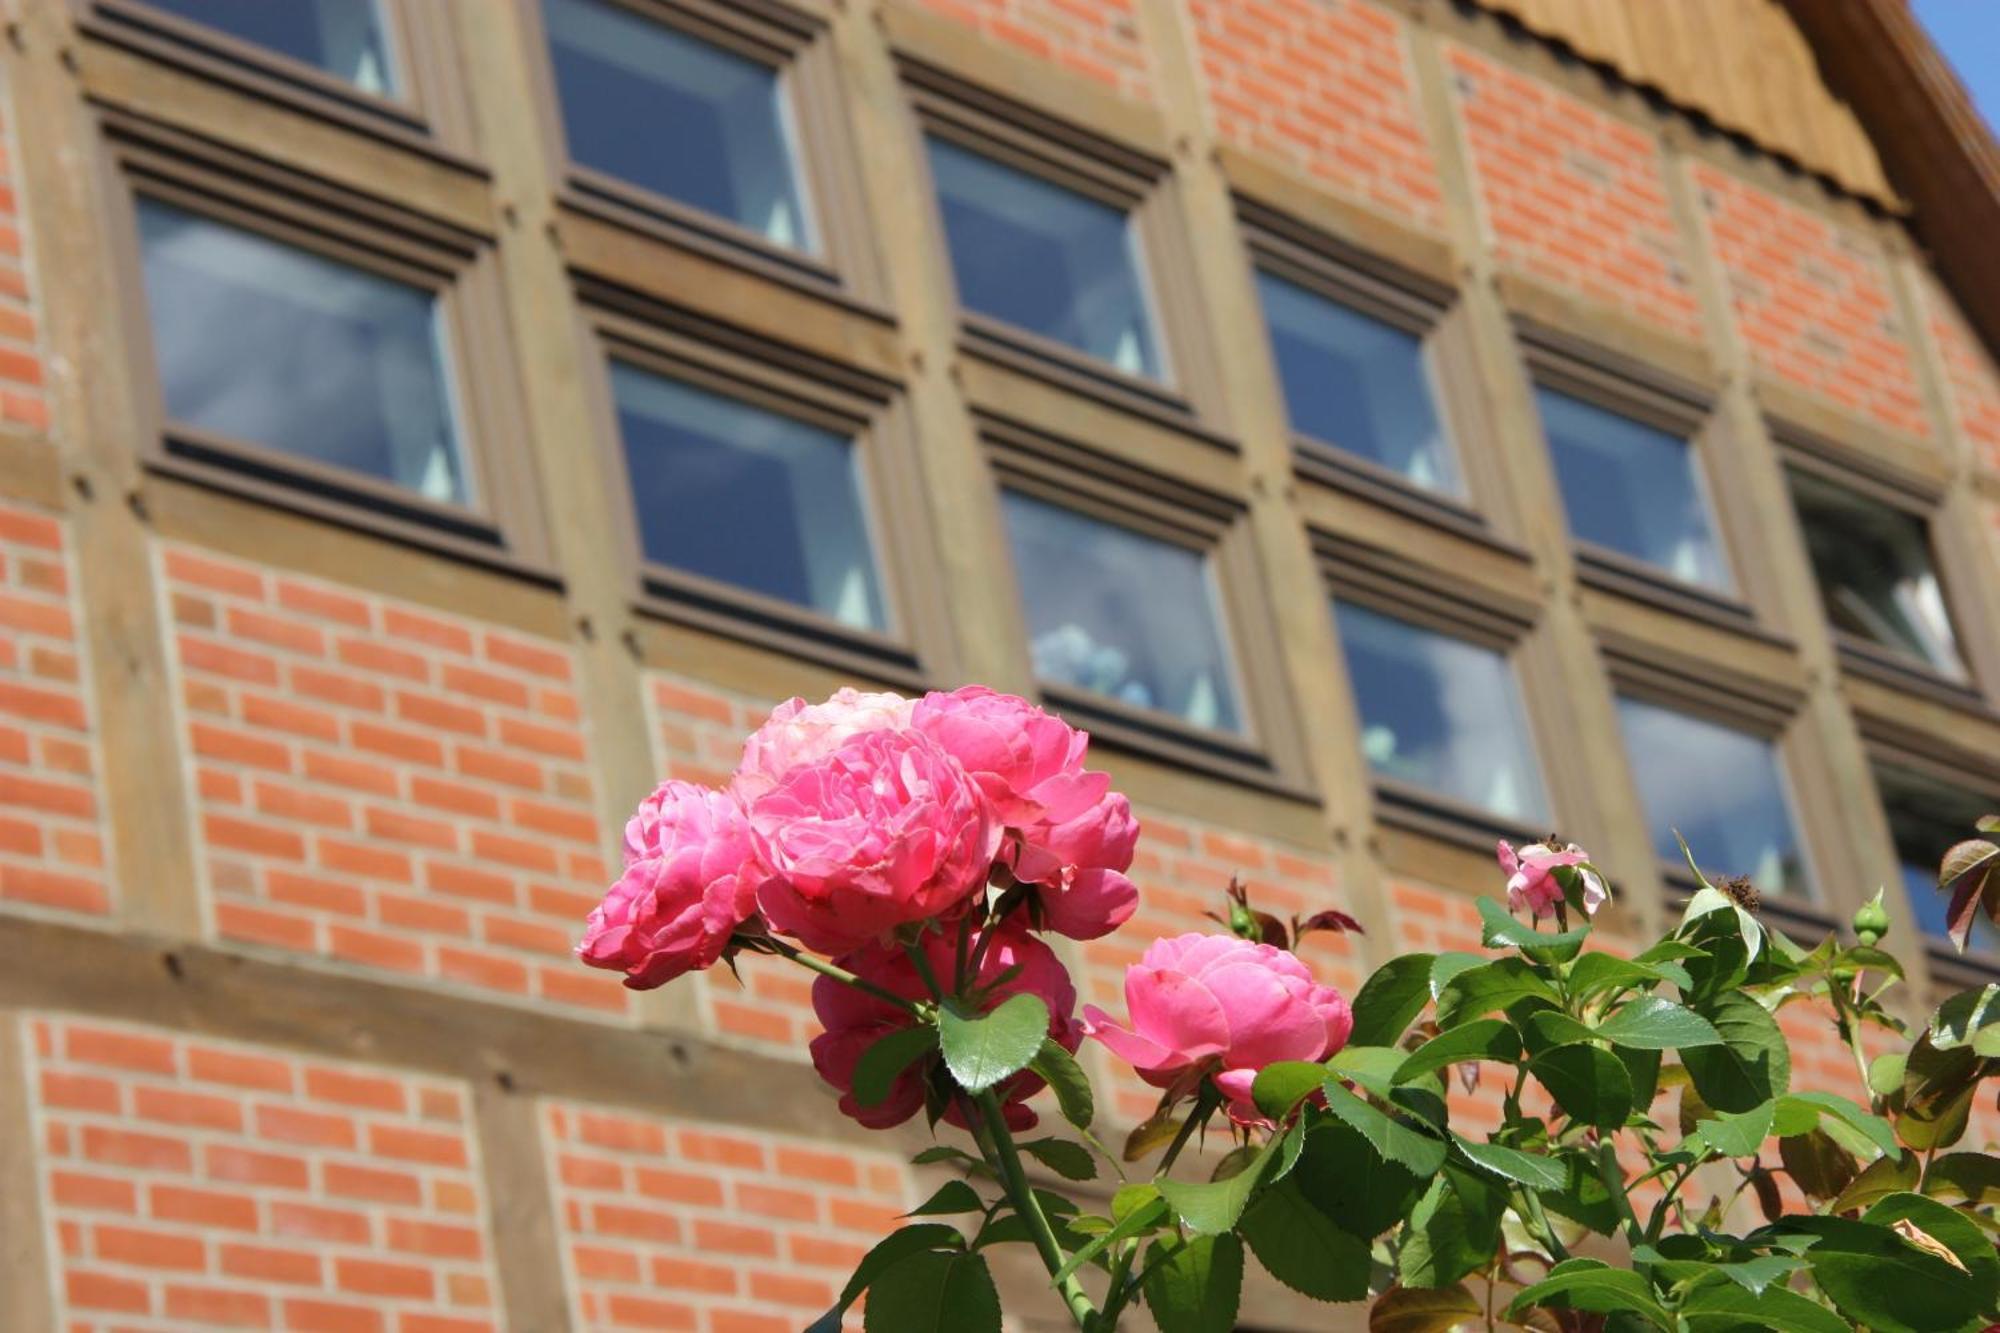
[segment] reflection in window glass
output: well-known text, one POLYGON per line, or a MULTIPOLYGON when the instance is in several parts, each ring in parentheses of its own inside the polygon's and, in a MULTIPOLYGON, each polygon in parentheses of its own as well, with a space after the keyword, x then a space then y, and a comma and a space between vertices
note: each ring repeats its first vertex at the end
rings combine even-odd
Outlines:
POLYGON ((147 0, 148 5, 215 29, 320 69, 369 93, 393 97, 398 91, 390 54, 388 34, 377 0, 147 0))
POLYGON ((1732 586, 1691 445, 1673 434, 1539 385, 1536 395, 1572 535, 1653 566, 1684 582, 1725 591, 1732 586))
POLYGON ((1822 477, 1795 470, 1789 473, 1790 486, 1828 618, 1840 630, 1904 654, 1950 675, 1964 674, 1943 593, 1932 562, 1927 524, 1921 517, 1880 502, 1822 477))
POLYGON ((1775 744, 1769 740, 1675 710, 1622 696, 1617 705, 1623 738, 1658 855, 1677 865, 1683 862, 1674 830, 1683 835, 1703 869, 1748 876, 1762 892, 1803 894, 1809 891, 1803 849, 1795 827, 1775 744))
POLYGON ((1431 490, 1456 494, 1460 485, 1435 405, 1423 344, 1418 337, 1281 278, 1260 271, 1258 282, 1291 426, 1298 433, 1369 460, 1431 490))
POLYGON ((1137 377, 1165 378, 1143 290, 1138 246, 1131 219, 1124 211, 941 139, 928 139, 931 169, 939 195, 948 248, 961 306, 1085 352, 1137 377))
POLYGON ((771 67, 602 0, 544 0, 557 92, 572 161, 733 222, 776 244, 797 249, 813 248, 791 137, 789 116, 779 73, 771 67))
POLYGON ((615 361, 610 373, 645 558, 650 562, 707 577, 814 610, 844 625, 880 630, 885 622, 851 440, 806 423, 615 361))
POLYGON ((1522 699, 1508 660, 1501 653, 1355 605, 1336 602, 1336 621, 1361 722, 1363 748, 1374 773, 1438 793, 1520 823, 1547 822, 1547 806, 1522 699))
MULTIPOLYGON (((1976 820, 2000 807, 2000 801, 1983 801, 1931 779, 1899 768, 1886 767, 1876 770, 1877 784, 1888 820, 1905 890, 1918 924, 1927 935, 1948 942, 1947 910, 1951 896, 1937 889, 1937 872, 1946 851, 1958 842, 1974 837, 1976 820)), ((1984 912, 1975 914, 1970 939, 1971 948, 1993 954, 2000 941, 1984 912)))
POLYGON ((1196 726, 1221 731, 1242 730, 1209 560, 1199 552, 1011 491, 1003 495, 1004 512, 1029 630, 1035 671, 1040 678, 1104 695, 1132 706, 1166 712, 1196 726))
POLYGON ((138 218, 146 291, 165 407, 173 422, 395 483, 434 501, 468 499, 447 387, 441 310, 434 293, 151 200, 139 201, 138 218))

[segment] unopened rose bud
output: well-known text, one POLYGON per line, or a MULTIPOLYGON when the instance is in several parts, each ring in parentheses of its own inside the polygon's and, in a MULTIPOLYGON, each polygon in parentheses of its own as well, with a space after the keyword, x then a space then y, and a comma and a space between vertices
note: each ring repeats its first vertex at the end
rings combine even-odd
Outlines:
POLYGON ((1890 920, 1882 901, 1883 893, 1879 890, 1875 896, 1856 911, 1852 919, 1852 926, 1860 943, 1865 946, 1875 946, 1890 928, 1890 920))

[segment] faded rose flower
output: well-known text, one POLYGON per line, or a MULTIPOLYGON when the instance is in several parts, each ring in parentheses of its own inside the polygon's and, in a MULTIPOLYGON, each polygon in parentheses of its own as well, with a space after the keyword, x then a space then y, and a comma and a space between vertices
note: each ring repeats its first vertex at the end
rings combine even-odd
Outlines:
POLYGON ((851 736, 866 731, 908 727, 913 703, 891 692, 864 692, 844 687, 821 704, 808 704, 798 696, 779 705, 760 728, 746 739, 740 763, 731 788, 745 806, 774 786, 791 768, 824 757, 851 736))
POLYGON ((1583 905, 1586 915, 1593 915, 1610 897, 1602 879, 1589 864, 1589 855, 1574 843, 1560 849, 1548 842, 1529 844, 1517 850, 1503 840, 1496 845, 1499 863, 1508 876, 1506 888, 1510 910, 1528 910, 1536 919, 1552 915, 1564 900, 1564 891, 1556 872, 1559 868, 1576 867, 1583 879, 1583 905))

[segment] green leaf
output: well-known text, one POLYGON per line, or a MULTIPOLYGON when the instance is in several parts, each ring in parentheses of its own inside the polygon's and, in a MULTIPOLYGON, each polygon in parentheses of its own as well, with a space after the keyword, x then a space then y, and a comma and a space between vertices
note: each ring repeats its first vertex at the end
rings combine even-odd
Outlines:
POLYGON ((1693 1333, 1719 1333, 1748 1329, 1772 1330, 1776 1333, 1851 1333, 1850 1326, 1844 1320, 1818 1304, 1779 1285, 1764 1285, 1753 1291, 1731 1280, 1711 1280, 1694 1287, 1679 1309, 1693 1333))
POLYGON ((1991 1310, 2000 1296, 2000 1257, 1977 1224, 1957 1210, 1921 1194, 1904 1192, 1889 1195, 1872 1206, 1863 1216, 1863 1222, 1892 1226, 1907 1223, 1950 1250, 1979 1289, 1982 1314, 1991 1310))
POLYGON ((1439 994, 1437 1004, 1437 1021, 1442 1028, 1449 1028, 1499 1009, 1505 1009, 1530 996, 1557 1003, 1559 997, 1547 981, 1536 973, 1528 963, 1517 957, 1508 957, 1467 969, 1452 977, 1439 994))
POLYGON ((821 1333, 822 1328, 838 1333, 844 1313, 878 1275, 914 1254, 935 1249, 963 1249, 964 1240, 954 1227, 939 1222, 907 1226, 890 1233, 871 1248, 856 1267, 835 1306, 809 1329, 807 1333, 821 1333))
POLYGON ((1262 1192, 1243 1215, 1238 1230, 1265 1269, 1281 1283, 1313 1299, 1332 1302, 1361 1300, 1368 1294, 1370 1271, 1369 1245, 1342 1228, 1304 1193, 1296 1176, 1262 1192))
POLYGON ((1507 1192, 1484 1177, 1448 1165, 1436 1178, 1410 1215, 1397 1259, 1397 1280, 1406 1287, 1431 1288, 1446 1287, 1490 1263, 1501 1242, 1501 1226, 1507 1207, 1507 1192))
POLYGON ((1369 1312, 1368 1333, 1450 1333, 1465 1321, 1478 1319, 1483 1310, 1478 1301, 1462 1284, 1434 1290, 1393 1287, 1378 1299, 1369 1312))
POLYGON ((1408 1083, 1450 1065, 1470 1060, 1488 1060, 1511 1064, 1520 1053, 1520 1041, 1512 1025, 1498 1019, 1481 1019, 1441 1032, 1407 1057, 1392 1077, 1392 1083, 1408 1083))
POLYGON ((985 1211, 986 1204, 972 1187, 964 1181, 955 1179, 946 1182, 926 1201, 910 1211, 906 1216, 925 1216, 948 1215, 985 1211))
POLYGON ((1228 1333, 1235 1328, 1243 1275, 1243 1244, 1233 1235, 1209 1235, 1188 1242, 1154 1241, 1147 1250, 1148 1269, 1142 1287, 1146 1303, 1161 1333, 1228 1333), (1162 1249, 1177 1244, 1178 1250, 1162 1249))
POLYGON ((1706 1016, 1721 1038, 1721 1044, 1691 1048, 1682 1053, 1681 1060, 1703 1101, 1718 1112, 1741 1113, 1787 1092, 1790 1078, 1790 1060, 1787 1042, 1772 1016, 1755 1000, 1739 992, 1727 992, 1710 1000, 1706 1016))
POLYGON ((1605 1313, 1631 1312, 1649 1321, 1656 1327, 1669 1330, 1676 1328, 1673 1317, 1662 1307, 1647 1281, 1636 1272, 1611 1267, 1593 1259, 1571 1259, 1557 1265, 1546 1278, 1519 1291, 1506 1310, 1510 1317, 1538 1305, 1605 1313))
POLYGON ((1621 1046, 1640 1049, 1672 1050, 1721 1044, 1722 1038, 1709 1022, 1685 1007, 1659 996, 1643 996, 1626 1003, 1596 1027, 1597 1036, 1621 1046))
POLYGON ((1560 1046, 1593 1041, 1597 1037, 1593 1029, 1567 1014, 1555 1009, 1543 1009, 1528 1015, 1521 1026, 1527 1037, 1528 1048, 1533 1055, 1560 1046))
POLYGON ((1058 1283, 1071 1275, 1113 1244, 1157 1228, 1169 1219, 1171 1211, 1155 1185, 1146 1183, 1124 1187, 1113 1199, 1114 1226, 1072 1253, 1051 1280, 1058 1283))
POLYGON ((1344 1047, 1325 1062, 1324 1068, 1354 1082, 1379 1096, 1387 1096, 1391 1088, 1393 1076, 1407 1058, 1407 1053, 1399 1048, 1379 1047, 1363 1047, 1350 1045, 1344 1047))
POLYGON ((1222 1233, 1233 1229, 1280 1146, 1294 1134, 1303 1134, 1303 1129, 1295 1129, 1268 1141, 1247 1166, 1233 1175, 1207 1182, 1190 1182, 1161 1178, 1156 1182, 1162 1195, 1187 1229, 1202 1235, 1222 1233))
POLYGON ((1544 1195, 1542 1201, 1548 1211, 1566 1217, 1601 1235, 1614 1236, 1622 1229, 1626 1217, 1620 1199, 1615 1199, 1603 1180, 1595 1162, 1579 1153, 1565 1154, 1565 1160, 1572 1172, 1567 1190, 1544 1195))
MULTIPOLYGON (((1836 1217, 1785 1218, 1782 1229, 1790 1235, 1813 1238, 1807 1254, 1817 1286, 1847 1319, 1881 1333, 1935 1333, 1962 1328, 1983 1313, 1982 1288, 1969 1274, 1943 1258, 1922 1249, 1883 1224, 1836 1217)), ((1892 1194, 1889 1200, 1920 1196, 1892 1194)))
POLYGON ((1583 1000, 1607 990, 1668 982, 1684 987, 1690 984, 1686 971, 1670 960, 1648 961, 1626 960, 1605 952, 1592 952, 1581 955, 1570 970, 1569 983, 1572 994, 1583 1000))
POLYGON ((1561 1190, 1568 1184, 1569 1172, 1565 1164, 1552 1158, 1490 1143, 1476 1143, 1454 1133, 1452 1139, 1460 1154, 1475 1165, 1491 1173, 1538 1191, 1561 1190))
POLYGON ((2000 985, 1990 984, 1980 989, 1961 991, 1949 998, 1935 1011, 1930 1024, 1929 1039, 1934 1049, 1945 1050, 1970 1043, 1976 1054, 1988 1057, 2000 1056, 2000 985))
POLYGON ((1357 1131, 1381 1157, 1404 1167, 1421 1179, 1432 1175, 1444 1164, 1447 1149, 1443 1141, 1429 1134, 1418 1131, 1352 1094, 1332 1079, 1324 1087, 1330 1113, 1357 1131))
POLYGON ((945 1145, 934 1145, 914 1155, 911 1159, 911 1164, 920 1166, 949 1162, 970 1166, 975 1165, 983 1165, 979 1159, 961 1149, 945 1145))
POLYGON ((1353 1025, 1349 1040, 1352 1044, 1370 1046, 1394 1046, 1430 997, 1428 983, 1432 967, 1437 960, 1433 955, 1420 953, 1397 956, 1375 971, 1356 994, 1352 1003, 1353 1025))
POLYGON ((1315 1124, 1306 1137, 1296 1174, 1302 1192, 1345 1229, 1364 1240, 1371 1240, 1399 1222, 1422 1192, 1424 1182, 1407 1168, 1380 1155, 1356 1129, 1330 1117, 1315 1124))
POLYGON ((1804 1134, 1782 1137, 1779 1144, 1781 1163, 1801 1190, 1814 1200, 1830 1200, 1839 1196, 1853 1181, 1859 1172, 1854 1157, 1824 1130, 1816 1128, 1804 1134))
POLYGON ((1088 1130, 1094 1117, 1094 1098, 1089 1079, 1071 1053, 1051 1038, 1045 1038, 1029 1064, 1030 1070, 1046 1082, 1056 1098, 1059 1110, 1065 1120, 1079 1129, 1088 1130))
POLYGON ((1899 1158, 1882 1157, 1864 1169, 1830 1206, 1829 1212, 1840 1213, 1865 1208, 1892 1194, 1916 1188, 1919 1177, 1919 1165, 1914 1155, 1904 1155, 1899 1158))
POLYGON ((893 1030, 864 1050, 854 1068, 852 1088, 857 1104, 864 1108, 875 1107, 887 1100, 897 1079, 914 1063, 936 1047, 938 1042, 937 1029, 926 1024, 893 1030))
POLYGON ((864 1314, 865 1333, 1000 1333, 1001 1305, 984 1258, 974 1253, 926 1251, 911 1255, 888 1269, 871 1284, 864 1314))
POLYGON ((1096 1162, 1089 1150, 1073 1142, 1052 1138, 1043 1138, 1018 1144, 1020 1150, 1031 1155, 1062 1177, 1072 1181, 1085 1181, 1095 1178, 1097 1171, 1096 1162))
POLYGON ((1778 1100, 1777 1112, 1781 1121, 1796 1111, 1809 1110, 1817 1117, 1831 1117, 1838 1125, 1843 1125, 1878 1150, 1891 1157, 1899 1156, 1901 1150, 1896 1141, 1893 1129, 1885 1119, 1867 1112, 1849 1099, 1830 1093, 1810 1091, 1788 1094, 1778 1100))
POLYGON ((1260 1112, 1274 1122, 1281 1123, 1288 1119, 1298 1104, 1320 1088, 1326 1076, 1326 1067, 1320 1064, 1302 1061, 1280 1061, 1267 1066, 1258 1072, 1253 1082, 1252 1097, 1260 1112))
POLYGON ((1715 1118, 1702 1120, 1682 1145, 1691 1152, 1711 1150, 1731 1158, 1756 1156, 1770 1135, 1776 1111, 1775 1098, 1741 1113, 1720 1113, 1715 1118))
POLYGON ((1429 987, 1432 1000, 1438 999, 1449 982, 1461 973, 1488 964, 1491 960, 1477 954, 1459 951, 1448 951, 1436 956, 1430 972, 1429 987))
POLYGON ((1765 1255, 1746 1260, 1716 1264, 1717 1270, 1734 1282, 1753 1294, 1761 1293, 1771 1283, 1785 1281, 1790 1274, 1808 1266, 1804 1260, 1788 1255, 1765 1255))
POLYGON ((1036 995, 1024 993, 1013 995, 983 1016, 965 1017, 944 1006, 938 1013, 939 1043, 948 1069, 959 1086, 974 1094, 990 1088, 1024 1068, 1037 1056, 1049 1032, 1050 1016, 1046 1004, 1036 995))
POLYGON ((1530 1074, 1549 1092, 1563 1112, 1581 1123, 1608 1129, 1622 1128, 1634 1109, 1630 1077, 1622 1063, 1608 1051, 1590 1044, 1558 1047, 1535 1057, 1528 1065, 1530 1074))
POLYGON ((1644 1115, 1658 1092, 1663 1054, 1657 1050, 1617 1047, 1614 1052, 1626 1069, 1633 1086, 1633 1102, 1635 1112, 1644 1115))
POLYGON ((1545 962, 1566 962, 1575 957, 1591 932, 1587 924, 1562 933, 1544 933, 1536 930, 1532 924, 1520 922, 1510 915, 1502 904, 1492 898, 1480 898, 1476 904, 1483 922, 1482 943, 1491 948, 1511 947, 1520 949, 1526 956, 1545 962))
POLYGON ((1867 1076, 1867 1082, 1870 1092, 1876 1096, 1884 1098, 1895 1096, 1902 1088, 1907 1068, 1907 1053, 1891 1051, 1877 1056, 1870 1064, 1867 1076))
POLYGON ((1901 1109, 1896 1122, 1897 1135, 1904 1145, 1923 1151, 1951 1146, 1963 1136, 1968 1123, 1971 1105, 1983 1073, 1984 1063, 1967 1045, 1939 1051, 1925 1034, 1907 1055, 1901 1090, 1901 1109))
POLYGON ((2000 1202, 2000 1158, 1984 1153, 1964 1152, 1950 1154, 1934 1159, 1923 1174, 1923 1192, 1930 1196, 1961 1198, 1977 1207, 2000 1202))

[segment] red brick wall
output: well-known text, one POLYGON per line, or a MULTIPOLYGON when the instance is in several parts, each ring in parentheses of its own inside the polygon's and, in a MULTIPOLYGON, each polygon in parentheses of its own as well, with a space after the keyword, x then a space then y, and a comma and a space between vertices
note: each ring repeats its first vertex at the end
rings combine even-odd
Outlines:
POLYGON ((559 1221, 579 1333, 610 1329, 693 1330, 699 1333, 792 1333, 830 1308, 856 1262, 914 1201, 906 1168, 895 1155, 741 1132, 732 1128, 564 1103, 546 1106, 544 1125, 555 1173, 559 1221))
POLYGON ((98 914, 108 910, 110 895, 96 773, 98 767, 62 525, 52 517, 18 506, 0 504, 0 903, 98 914))
POLYGON ((1953 300, 1934 279, 1924 283, 1930 333, 1938 352, 1958 427, 1988 467, 2000 469, 2000 372, 1992 355, 1964 319, 1953 300))
POLYGON ((147 1328, 281 1327, 308 1333, 485 1333, 500 1327, 465 1090, 451 1083, 137 1028, 50 1017, 31 1019, 30 1085, 47 1143, 42 1174, 60 1302, 71 1333, 147 1328))
POLYGON ((1489 241, 1500 263, 1654 323, 1691 341, 1702 334, 1686 256, 1667 203, 1658 141, 1632 125, 1464 49, 1451 46, 1448 59, 1473 162, 1489 241))
POLYGON ((531 637, 176 546, 163 552, 162 570, 171 606, 214 928, 220 936, 515 996, 624 1013, 629 1000, 615 981, 577 967, 569 953, 607 878, 568 650, 531 637))
POLYGON ((1869 240, 1822 215, 1797 206, 1704 164, 1693 172, 1718 259, 1724 268, 1739 328, 1760 369, 1851 412, 1912 436, 1928 433, 1909 349, 1895 309, 1882 256, 1869 240))
POLYGON ((1144 100, 1151 96, 1150 64, 1138 27, 1136 0, 921 0, 926 7, 969 24, 988 37, 1096 80, 1130 97, 1144 100))
POLYGON ((26 243, 6 108, 0 104, 0 429, 47 430, 50 421, 44 391, 44 366, 39 347, 37 326, 31 294, 26 243))
POLYGON ((1436 233, 1444 228, 1443 200, 1434 154, 1422 128, 1401 18, 1364 0, 1189 0, 1208 101, 1219 137, 1313 177, 1335 190, 1436 233))

